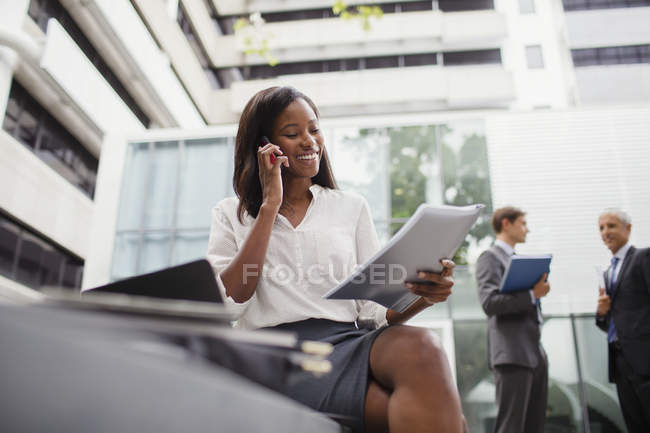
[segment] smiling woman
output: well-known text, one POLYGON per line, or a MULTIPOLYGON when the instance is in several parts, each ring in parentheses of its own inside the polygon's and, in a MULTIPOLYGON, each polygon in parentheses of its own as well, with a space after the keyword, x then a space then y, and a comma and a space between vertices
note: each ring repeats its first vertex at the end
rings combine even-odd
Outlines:
POLYGON ((406 288, 422 297, 402 314, 366 300, 330 300, 322 298, 325 293, 378 251, 379 244, 368 206, 363 197, 337 189, 332 173, 316 106, 307 96, 290 87, 273 87, 255 94, 242 113, 236 138, 234 184, 237 197, 222 200, 214 209, 207 257, 216 272, 218 284, 226 303, 240 312, 235 326, 247 328, 271 328, 295 332, 300 339, 325 341, 335 346, 331 356, 332 372, 319 378, 305 378, 290 385, 285 394, 317 410, 344 416, 354 431, 391 432, 461 432, 465 428, 458 395, 442 345, 429 330, 400 325, 427 307, 446 300, 451 291, 454 262, 443 260, 443 273, 420 273, 429 284, 408 283, 406 288))

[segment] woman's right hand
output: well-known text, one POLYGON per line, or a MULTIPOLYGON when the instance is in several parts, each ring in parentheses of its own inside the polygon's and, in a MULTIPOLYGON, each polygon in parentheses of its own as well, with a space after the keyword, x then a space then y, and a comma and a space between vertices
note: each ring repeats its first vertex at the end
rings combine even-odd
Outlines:
POLYGON ((271 143, 267 143, 266 145, 258 148, 258 157, 259 175, 262 192, 262 204, 270 206, 278 210, 282 203, 283 195, 283 191, 281 173, 281 165, 289 166, 288 159, 281 150, 280 147, 271 143), (271 164, 271 155, 275 153, 275 161, 271 164))

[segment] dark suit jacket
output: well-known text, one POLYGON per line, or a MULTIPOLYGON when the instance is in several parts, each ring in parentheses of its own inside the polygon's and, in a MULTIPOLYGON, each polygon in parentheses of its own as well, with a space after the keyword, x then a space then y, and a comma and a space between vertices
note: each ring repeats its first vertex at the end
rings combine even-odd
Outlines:
MULTIPOLYGON (((623 355, 636 374, 642 376, 650 377, 650 248, 640 249, 630 247, 626 255, 613 290, 606 288, 611 300, 611 308, 606 316, 596 316, 596 325, 607 333, 610 320, 613 318, 623 355)), ((613 381, 613 357, 610 350, 609 357, 609 371, 610 381, 613 381)), ((605 272, 605 281, 609 281, 605 272)))
POLYGON ((488 341, 489 363, 490 368, 500 364, 514 364, 532 368, 536 367, 543 352, 540 342, 541 335, 536 306, 533 304, 529 290, 510 294, 500 293, 498 289, 510 258, 499 246, 494 246, 482 253, 477 262, 476 271, 481 306, 488 317, 488 341))

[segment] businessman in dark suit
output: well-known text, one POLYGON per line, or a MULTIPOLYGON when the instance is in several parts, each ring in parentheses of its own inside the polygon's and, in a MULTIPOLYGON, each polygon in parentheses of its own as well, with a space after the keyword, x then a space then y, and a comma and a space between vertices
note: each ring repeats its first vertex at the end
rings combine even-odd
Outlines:
POLYGON ((597 326, 607 333, 609 356, 609 380, 616 383, 621 408, 629 433, 650 433, 650 249, 637 249, 629 243, 631 228, 631 219, 625 212, 615 209, 608 209, 599 216, 599 230, 603 241, 612 254, 611 265, 604 274, 605 288, 601 288, 598 300, 596 322, 597 326))
POLYGON ((540 341, 542 318, 539 299, 547 295, 550 289, 545 273, 531 289, 513 293, 500 293, 498 289, 516 244, 525 242, 528 230, 524 211, 513 207, 506 207, 495 210, 491 221, 497 237, 493 246, 481 254, 477 262, 476 273, 481 304, 488 318, 488 361, 495 377, 498 411, 495 426, 495 433, 541 433, 544 429, 548 382, 548 360, 540 341))

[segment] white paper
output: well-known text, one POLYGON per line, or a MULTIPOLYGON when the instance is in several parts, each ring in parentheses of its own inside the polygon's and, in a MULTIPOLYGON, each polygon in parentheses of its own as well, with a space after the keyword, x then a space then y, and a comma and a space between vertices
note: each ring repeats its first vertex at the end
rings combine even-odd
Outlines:
POLYGON ((442 272, 442 266, 439 259, 452 259, 485 205, 480 204, 460 207, 452 206, 434 206, 422 204, 407 222, 384 247, 367 262, 323 297, 331 299, 369 299, 396 311, 402 312, 420 297, 405 289, 405 281, 418 281, 417 271, 442 272))

